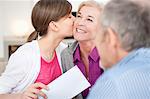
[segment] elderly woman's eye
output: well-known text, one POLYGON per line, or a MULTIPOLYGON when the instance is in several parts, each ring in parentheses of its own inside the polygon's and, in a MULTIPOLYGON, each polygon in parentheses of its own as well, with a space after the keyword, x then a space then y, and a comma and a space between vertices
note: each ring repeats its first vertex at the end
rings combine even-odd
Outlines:
POLYGON ((93 22, 93 20, 91 19, 87 19, 88 21, 93 22))
POLYGON ((77 18, 80 18, 81 16, 82 15, 77 15, 77 18))

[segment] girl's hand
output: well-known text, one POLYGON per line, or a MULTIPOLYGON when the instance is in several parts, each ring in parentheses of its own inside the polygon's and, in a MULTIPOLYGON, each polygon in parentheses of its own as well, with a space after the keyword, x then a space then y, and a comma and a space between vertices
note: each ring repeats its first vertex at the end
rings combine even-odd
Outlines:
POLYGON ((23 97, 22 95, 23 99, 38 99, 38 96, 41 96, 45 99, 47 99, 46 93, 45 95, 40 89, 44 89, 48 90, 48 87, 42 83, 33 83, 35 84, 31 84, 23 93, 23 97))

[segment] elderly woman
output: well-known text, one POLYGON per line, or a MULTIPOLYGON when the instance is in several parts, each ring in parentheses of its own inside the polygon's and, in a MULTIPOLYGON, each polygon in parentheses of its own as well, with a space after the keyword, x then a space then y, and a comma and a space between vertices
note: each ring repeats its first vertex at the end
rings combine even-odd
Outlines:
MULTIPOLYGON (((64 72, 65 72, 75 65, 77 65, 81 71, 90 83, 92 87, 93 86, 99 76, 103 73, 103 69, 100 67, 99 62, 100 58, 98 54, 97 50, 94 43, 94 39, 96 34, 99 27, 99 24, 101 12, 102 9, 100 4, 95 1, 86 1, 81 3, 78 10, 76 19, 74 25, 74 31, 73 35, 74 37, 77 41, 75 42, 63 51, 61 57, 62 55, 62 65, 64 68, 64 72)), ((88 94, 90 88, 89 88, 82 92, 82 95, 75 97, 78 99, 80 99, 84 98, 85 99, 88 94)))

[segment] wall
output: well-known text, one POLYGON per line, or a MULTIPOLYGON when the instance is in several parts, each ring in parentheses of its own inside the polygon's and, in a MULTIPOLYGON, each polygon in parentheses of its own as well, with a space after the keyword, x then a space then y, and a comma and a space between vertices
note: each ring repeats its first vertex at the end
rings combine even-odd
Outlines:
MULTIPOLYGON (((3 41, 2 36, 3 38, 2 33, 3 32, 0 32, 0 61, 2 57, 3 58, 4 56, 3 53, 4 55, 3 50, 3 41)), ((2 21, 1 22, 2 19, 2 13, 1 13, 2 11, 1 6, 1 1, 0 3, 0 31, 3 31, 2 30, 2 23, 1 25, 2 21)))
POLYGON ((20 36, 22 35, 31 33, 33 30, 33 28, 31 24, 31 12, 33 5, 33 0, 0 0, 0 59, 4 57, 4 50, 3 46, 4 46, 3 42, 4 42, 2 38, 4 37, 2 36, 20 36), (21 32, 24 30, 26 32, 21 32), (20 25, 25 25, 23 26, 20 25))
POLYGON ((0 36, 0 60, 4 57, 4 53, 3 44, 3 39, 1 33, 0 36))
MULTIPOLYGON (((32 27, 31 24, 30 18, 31 14, 32 6, 32 1, 26 0, 1 0, 0 3, 0 9, 2 10, 1 13, 2 13, 1 17, 0 22, 2 26, 2 28, 0 32, 1 33, 4 35, 15 35, 15 33, 13 32, 17 31, 13 29, 18 28, 14 26, 16 25, 20 22, 23 21, 27 23, 28 25, 28 27, 32 27)), ((25 26, 24 28, 26 28, 25 26)), ((18 29, 19 31, 19 28, 18 29)))

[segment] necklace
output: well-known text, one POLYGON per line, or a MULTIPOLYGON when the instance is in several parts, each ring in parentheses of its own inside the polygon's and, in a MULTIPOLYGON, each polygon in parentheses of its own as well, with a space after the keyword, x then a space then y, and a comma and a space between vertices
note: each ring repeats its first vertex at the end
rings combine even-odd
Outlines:
POLYGON ((50 61, 48 60, 52 60, 54 53, 53 52, 48 55, 44 55, 43 57, 44 59, 50 61))

